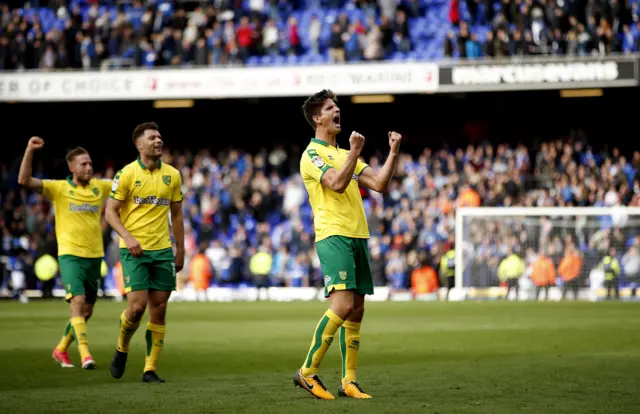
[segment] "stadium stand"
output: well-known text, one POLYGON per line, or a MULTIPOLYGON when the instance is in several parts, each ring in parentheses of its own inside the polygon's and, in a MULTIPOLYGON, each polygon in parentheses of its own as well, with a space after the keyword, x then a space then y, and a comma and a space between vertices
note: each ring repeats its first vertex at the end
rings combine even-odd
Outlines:
POLYGON ((638 51, 639 35, 638 0, 611 3, 604 1, 585 2, 514 0, 491 1, 427 0, 300 0, 296 1, 258 0, 201 2, 88 0, 54 1, 48 3, 34 0, 23 8, 0 6, 0 70, 120 67, 135 66, 148 67, 159 66, 245 64, 250 66, 314 64, 318 63, 389 59, 394 61, 492 57, 551 54, 556 55, 583 55, 638 51))
MULTIPOLYGON (((455 209, 459 206, 602 206, 625 205, 640 206, 640 152, 636 151, 629 160, 614 148, 611 153, 597 153, 581 141, 571 142, 558 140, 544 143, 535 150, 524 146, 488 145, 471 146, 450 151, 425 149, 417 158, 404 153, 399 162, 396 176, 387 195, 362 192, 370 224, 373 275, 377 286, 409 287, 411 273, 418 265, 419 252, 428 252, 428 260, 436 270, 440 259, 454 241, 455 209)), ((323 282, 313 242, 312 214, 297 167, 298 156, 278 147, 252 154, 236 150, 217 154, 185 151, 166 152, 165 160, 179 168, 184 178, 187 261, 200 251, 209 258, 214 268, 211 284, 226 286, 248 285, 256 282, 249 263, 256 253, 266 253, 272 263, 268 276, 271 285, 290 286, 321 286, 323 282)), ((2 251, 13 260, 21 260, 28 265, 44 253, 56 254, 51 206, 40 196, 17 189, 15 171, 4 166, 2 170, 2 251)), ((484 242, 479 244, 479 250, 488 249, 499 257, 504 254, 502 234, 497 231, 487 238, 484 229, 472 229, 484 242)), ((597 231, 581 248, 585 253, 607 243, 608 238, 626 237, 617 231, 597 231)), ((106 259, 110 269, 117 263, 118 255, 115 234, 105 229, 106 259)), ((636 235, 627 235, 627 246, 637 245, 636 235)), ((28 284, 33 288, 40 285, 32 275, 28 284)), ((378 168, 381 160, 369 159, 372 168, 378 168)))

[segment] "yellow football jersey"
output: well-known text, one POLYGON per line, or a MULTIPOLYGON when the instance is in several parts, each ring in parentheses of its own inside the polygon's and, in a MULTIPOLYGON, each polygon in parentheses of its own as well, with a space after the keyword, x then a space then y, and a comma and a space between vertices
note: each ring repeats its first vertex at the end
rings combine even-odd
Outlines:
POLYGON ((321 140, 312 139, 301 158, 300 169, 314 215, 314 223, 317 242, 331 236, 342 236, 356 238, 369 238, 368 224, 361 195, 359 190, 358 177, 369 165, 358 160, 351 182, 342 194, 333 191, 323 186, 321 182, 324 173, 331 168, 339 169, 345 164, 349 151, 334 147, 321 140))
MULTIPOLYGON (((159 161, 159 167, 150 172, 139 159, 124 167, 114 178, 110 197, 124 202, 120 214, 123 225, 140 244, 143 250, 153 251, 172 247, 169 229, 169 212, 171 203, 183 201, 182 188, 182 182, 180 174, 175 168, 159 161)), ((120 248, 126 248, 126 244, 121 239, 120 248)))
POLYGON ((53 202, 55 217, 55 228, 58 247, 58 256, 71 255, 84 258, 99 258, 104 257, 104 250, 101 221, 101 215, 105 200, 109 194, 111 183, 105 180, 92 179, 87 186, 77 186, 70 177, 65 180, 42 180, 43 190, 43 195, 53 202))

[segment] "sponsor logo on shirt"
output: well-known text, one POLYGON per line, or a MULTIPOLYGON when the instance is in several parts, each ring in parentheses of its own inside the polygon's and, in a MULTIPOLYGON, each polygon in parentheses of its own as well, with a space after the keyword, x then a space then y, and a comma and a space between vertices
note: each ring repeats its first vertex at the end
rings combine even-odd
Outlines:
POLYGON ((322 168, 325 164, 323 160, 320 156, 315 156, 317 157, 312 158, 312 161, 315 166, 319 168, 322 168))
POLYGON ((119 179, 117 176, 113 181, 112 188, 112 192, 115 192, 117 189, 119 185, 119 179))
POLYGON ((159 198, 155 196, 142 197, 134 196, 133 198, 135 204, 142 205, 166 206, 170 206, 170 200, 162 198, 159 198))
POLYGON ((95 213, 99 212, 100 208, 99 206, 86 203, 77 205, 79 204, 70 203, 70 211, 73 212, 82 212, 95 213))

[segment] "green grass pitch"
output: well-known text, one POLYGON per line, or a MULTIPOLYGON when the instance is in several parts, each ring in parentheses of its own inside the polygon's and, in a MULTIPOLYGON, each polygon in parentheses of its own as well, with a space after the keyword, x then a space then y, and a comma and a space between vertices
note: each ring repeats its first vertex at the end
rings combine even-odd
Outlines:
MULTIPOLYGON (((359 382, 375 399, 366 402, 341 398, 334 401, 319 401, 293 386, 291 378, 306 354, 313 329, 328 304, 319 302, 289 303, 170 303, 165 347, 158 371, 167 384, 140 384, 144 355, 144 332, 138 331, 134 337, 126 373, 119 382, 110 377, 108 367, 116 342, 120 313, 126 303, 99 302, 89 328, 90 347, 99 367, 94 371, 59 368, 49 356, 62 332, 69 310, 62 301, 23 304, 0 302, 0 412, 86 413, 231 412, 263 413, 267 412, 318 413, 332 412, 517 413, 611 413, 640 411, 640 303, 523 303, 501 302, 430 303, 368 303, 361 341, 359 382)), ((321 377, 332 393, 337 394, 340 362, 339 349, 334 345, 323 362, 321 377)), ((75 343, 70 352, 73 363, 80 365, 75 343)))

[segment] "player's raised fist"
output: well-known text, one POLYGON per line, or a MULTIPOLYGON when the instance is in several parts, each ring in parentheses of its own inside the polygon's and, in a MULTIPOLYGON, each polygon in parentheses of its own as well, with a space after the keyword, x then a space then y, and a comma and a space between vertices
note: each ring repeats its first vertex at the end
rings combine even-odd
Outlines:
POLYGON ((42 138, 38 137, 32 137, 28 142, 28 149, 33 150, 37 150, 41 149, 44 145, 44 141, 42 138))
POLYGON ((390 131, 388 134, 389 138, 389 143, 392 152, 397 152, 399 148, 402 138, 401 134, 398 133, 394 131, 390 131))
POLYGON ((354 151, 358 154, 360 153, 364 145, 365 140, 364 136, 360 134, 355 131, 354 130, 351 134, 349 141, 350 143, 350 151, 354 151))

